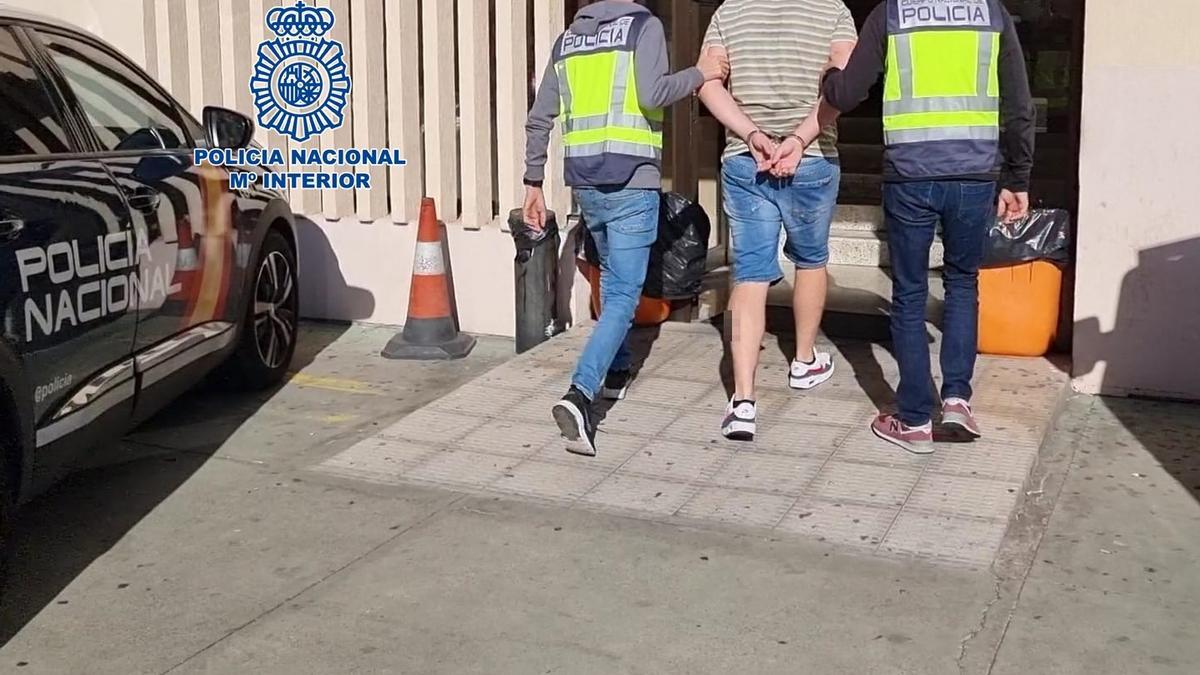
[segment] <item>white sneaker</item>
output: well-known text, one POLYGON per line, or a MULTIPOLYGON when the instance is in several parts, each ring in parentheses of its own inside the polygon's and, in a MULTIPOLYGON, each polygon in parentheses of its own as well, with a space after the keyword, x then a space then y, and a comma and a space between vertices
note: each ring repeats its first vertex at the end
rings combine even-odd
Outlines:
POLYGON ((743 441, 752 441, 756 433, 756 402, 747 400, 737 401, 731 400, 727 407, 725 417, 722 424, 722 434, 730 440, 743 441))
POLYGON ((830 354, 823 352, 814 352, 814 363, 807 364, 794 360, 791 364, 789 376, 789 386, 794 389, 801 390, 810 390, 829 380, 833 376, 835 369, 834 363, 830 354))

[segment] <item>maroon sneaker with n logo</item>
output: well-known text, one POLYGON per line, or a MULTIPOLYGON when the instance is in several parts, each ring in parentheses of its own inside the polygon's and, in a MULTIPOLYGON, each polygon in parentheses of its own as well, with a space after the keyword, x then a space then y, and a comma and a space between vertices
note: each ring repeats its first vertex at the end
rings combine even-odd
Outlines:
POLYGON ((915 454, 929 454, 934 452, 932 426, 932 422, 918 427, 912 427, 902 422, 897 416, 890 414, 881 414, 872 422, 871 429, 876 436, 915 454))
POLYGON ((982 433, 974 416, 969 402, 960 398, 948 398, 943 403, 943 411, 941 425, 943 429, 972 440, 980 438, 982 433))

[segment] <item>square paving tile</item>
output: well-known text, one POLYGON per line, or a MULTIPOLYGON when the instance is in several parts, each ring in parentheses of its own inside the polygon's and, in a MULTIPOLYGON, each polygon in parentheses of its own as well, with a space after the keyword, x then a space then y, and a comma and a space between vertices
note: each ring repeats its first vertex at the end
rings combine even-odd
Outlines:
POLYGON ((972 443, 968 444, 948 444, 940 447, 929 459, 929 470, 938 473, 989 478, 1014 483, 1023 483, 1033 465, 1037 455, 1036 449, 1001 445, 990 443, 972 443))
POLYGON ((982 445, 994 445, 1026 449, 1035 452, 1040 447, 1045 434, 1045 426, 1041 424, 1002 419, 995 419, 987 426, 982 429, 984 436, 975 443, 982 445))
POLYGON ((668 348, 660 344, 655 344, 649 360, 657 363, 659 374, 688 379, 694 379, 720 363, 724 355, 724 348, 718 334, 714 332, 710 335, 698 334, 668 348))
POLYGON ((494 392, 515 389, 526 391, 541 389, 561 389, 565 391, 571 372, 565 368, 551 364, 531 363, 524 361, 511 361, 486 373, 465 386, 472 386, 481 392, 494 392))
MULTIPOLYGON (((878 438, 867 428, 863 426, 852 431, 838 448, 833 459, 840 461, 875 464, 919 471, 931 462, 931 456, 923 456, 910 453, 878 438)), ((939 445, 933 456, 955 451, 948 445, 939 445)))
POLYGON ((708 482, 717 486, 773 493, 797 498, 818 473, 824 461, 820 458, 738 452, 708 482))
POLYGON ((756 389, 774 392, 783 392, 792 393, 789 383, 790 367, 790 361, 780 356, 777 350, 768 348, 762 352, 760 363, 755 383, 756 389))
POLYGON ((488 418, 481 416, 470 416, 459 413, 452 413, 435 410, 431 407, 427 407, 410 414, 380 432, 382 436, 398 438, 431 444, 442 445, 458 440, 486 422, 488 418))
POLYGON ((521 495, 541 500, 568 503, 574 501, 586 493, 606 477, 607 473, 584 467, 582 463, 573 464, 551 463, 529 460, 519 464, 510 471, 505 472, 489 486, 488 490, 506 494, 521 495))
POLYGON ((519 420, 504 421, 494 420, 470 433, 460 440, 453 443, 453 448, 488 454, 519 458, 528 457, 536 453, 553 439, 560 436, 556 426, 551 423, 538 423, 519 420))
POLYGON ((923 514, 904 509, 900 514, 881 545, 881 551, 886 552, 940 560, 947 562, 978 567, 986 566, 992 562, 997 551, 1006 528, 1005 522, 988 521, 923 514))
POLYGON ((406 480, 456 488, 483 489, 506 472, 510 472, 522 460, 458 450, 443 450, 432 455, 427 459, 402 475, 406 480))
POLYGON ((467 416, 503 417, 503 412, 530 396, 529 390, 507 387, 487 388, 472 382, 430 404, 431 409, 457 413, 467 416))
POLYGON ((679 416, 679 408, 657 405, 628 400, 616 402, 608 411, 599 426, 614 432, 649 437, 657 436, 679 416))
POLYGON ((552 408, 561 398, 566 391, 565 385, 561 390, 553 390, 543 389, 530 392, 520 401, 506 411, 505 416, 514 419, 553 424, 552 417, 552 408))
POLYGON ((697 442, 670 442, 659 441, 646 444, 616 471, 617 475, 631 475, 687 483, 712 477, 728 462, 734 451, 726 444, 712 444, 697 442))
POLYGON ((812 483, 811 495, 833 502, 849 501, 881 506, 897 506, 902 505, 920 476, 920 472, 907 469, 843 462, 834 460, 827 463, 812 483))
POLYGON ((703 413, 717 418, 719 424, 720 420, 730 401, 730 396, 723 385, 717 384, 710 389, 706 394, 695 401, 691 407, 697 413, 703 413))
POLYGON ((628 475, 615 474, 605 479, 580 499, 580 503, 588 505, 607 511, 614 511, 643 517, 652 516, 662 517, 672 515, 699 490, 696 486, 628 475))
POLYGON ((682 408, 687 408, 703 397, 716 386, 713 382, 701 382, 662 377, 650 376, 636 378, 629 389, 627 401, 682 408))
POLYGON ((1021 484, 967 477, 942 475, 926 472, 917 483, 909 498, 906 509, 942 515, 965 516, 1005 521, 1017 503, 1021 484))
POLYGON ((883 507, 844 503, 815 499, 801 499, 780 521, 776 529, 780 531, 803 535, 836 544, 867 548, 874 548, 879 544, 899 512, 899 507, 883 507))
POLYGON ((726 442, 720 431, 723 415, 719 413, 709 412, 685 412, 677 418, 662 432, 661 436, 675 440, 715 441, 726 442))
POLYGON ((794 455, 811 455, 825 457, 831 455, 842 440, 852 432, 848 427, 829 425, 809 425, 780 420, 774 417, 764 417, 759 413, 759 430, 754 443, 762 451, 794 455))
POLYGON ((857 427, 866 427, 874 411, 870 404, 862 401, 834 399, 798 394, 787 401, 775 415, 781 420, 802 425, 841 425, 857 427))
POLYGON ((406 440, 377 436, 360 442, 320 464, 318 468, 328 473, 348 478, 354 478, 376 483, 391 484, 399 483, 401 474, 436 453, 438 449, 432 445, 406 440))
POLYGON ((779 521, 792 505, 795 499, 781 495, 773 495, 716 487, 701 488, 679 511, 677 515, 688 518, 702 520, 709 520, 755 527, 772 527, 779 521))
POLYGON ((629 458, 644 448, 647 442, 645 438, 613 433, 601 432, 596 437, 597 455, 593 457, 586 457, 567 452, 565 442, 561 438, 556 427, 552 427, 552 438, 530 458, 542 462, 581 465, 591 469, 609 473, 626 462, 629 458))

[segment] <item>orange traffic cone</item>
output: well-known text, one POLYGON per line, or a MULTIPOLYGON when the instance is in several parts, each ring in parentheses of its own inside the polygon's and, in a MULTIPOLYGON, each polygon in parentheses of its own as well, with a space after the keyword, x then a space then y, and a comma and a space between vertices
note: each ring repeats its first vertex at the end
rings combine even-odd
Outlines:
POLYGON ((475 337, 459 332, 451 313, 451 298, 434 199, 424 198, 421 204, 407 318, 403 330, 392 339, 383 350, 382 355, 390 359, 421 360, 448 360, 462 358, 468 355, 475 345, 475 337))

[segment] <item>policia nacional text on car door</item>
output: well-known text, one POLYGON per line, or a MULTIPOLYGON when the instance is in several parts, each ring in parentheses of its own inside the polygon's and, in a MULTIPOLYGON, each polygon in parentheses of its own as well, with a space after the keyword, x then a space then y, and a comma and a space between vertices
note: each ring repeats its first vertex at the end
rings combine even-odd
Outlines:
POLYGON ((295 347, 297 316, 296 256, 292 214, 279 194, 258 189, 230 191, 227 170, 192 164, 192 149, 198 145, 240 147, 248 144, 254 127, 244 115, 206 107, 203 127, 135 65, 99 40, 45 20, 0 11, 0 310, 3 314, 0 366, 0 521, 12 510, 6 507, 44 487, 76 454, 148 417, 217 366, 243 385, 262 387, 280 380, 295 347))

